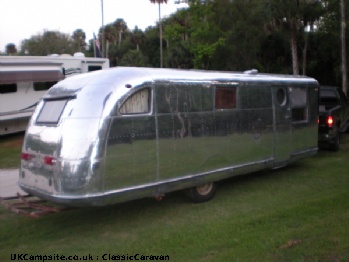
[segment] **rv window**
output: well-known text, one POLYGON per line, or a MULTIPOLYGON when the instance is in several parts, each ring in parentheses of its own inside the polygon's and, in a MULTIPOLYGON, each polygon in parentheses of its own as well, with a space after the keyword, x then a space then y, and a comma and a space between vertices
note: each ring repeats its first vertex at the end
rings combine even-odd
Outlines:
POLYGON ((328 97, 337 98, 335 90, 320 90, 320 97, 328 97))
MULTIPOLYGON (((248 109, 267 108, 271 106, 271 94, 269 89, 262 85, 255 85, 251 83, 247 84, 249 85, 243 86, 239 89, 239 108, 244 109, 248 109)), ((276 94, 278 98, 279 96, 279 89, 276 94)), ((285 91, 282 88, 281 91, 285 91)))
POLYGON ((188 86, 189 95, 190 111, 193 112, 211 111, 213 107, 213 93, 211 88, 203 85, 191 85, 193 86, 188 86))
POLYGON ((42 109, 39 114, 39 115, 36 121, 37 124, 57 124, 59 121, 60 117, 67 102, 67 100, 57 100, 55 101, 45 101, 45 103, 42 109))
POLYGON ((215 108, 218 109, 231 109, 236 108, 236 87, 227 88, 217 87, 216 86, 215 103, 215 108))
POLYGON ((307 115, 307 88, 294 87, 292 89, 291 87, 290 97, 292 105, 292 121, 294 122, 298 122, 307 121, 308 118, 307 115))
POLYGON ((88 72, 100 70, 102 69, 102 66, 88 66, 88 72))
POLYGON ((0 87, 0 94, 13 93, 17 92, 17 84, 1 84, 0 87))
POLYGON ((120 113, 123 114, 135 114, 148 113, 150 110, 150 90, 148 89, 144 89, 142 90, 137 92, 127 99, 123 104, 120 109, 120 113))
POLYGON ((57 81, 52 81, 54 82, 34 82, 33 87, 35 92, 36 91, 42 91, 47 90, 51 87, 57 83, 57 81))
POLYGON ((199 84, 175 83, 176 84, 164 85, 160 85, 156 87, 157 111, 159 114, 178 112, 198 112, 212 110, 213 101, 212 96, 212 89, 199 84))

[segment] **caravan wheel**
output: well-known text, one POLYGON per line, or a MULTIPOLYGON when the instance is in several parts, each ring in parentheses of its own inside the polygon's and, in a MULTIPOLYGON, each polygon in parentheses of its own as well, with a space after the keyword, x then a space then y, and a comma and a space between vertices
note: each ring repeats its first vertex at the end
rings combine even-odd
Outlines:
POLYGON ((205 202, 210 200, 215 196, 216 190, 216 184, 212 182, 210 182, 208 183, 190 188, 185 190, 185 192, 188 198, 192 201, 196 203, 198 203, 205 202))

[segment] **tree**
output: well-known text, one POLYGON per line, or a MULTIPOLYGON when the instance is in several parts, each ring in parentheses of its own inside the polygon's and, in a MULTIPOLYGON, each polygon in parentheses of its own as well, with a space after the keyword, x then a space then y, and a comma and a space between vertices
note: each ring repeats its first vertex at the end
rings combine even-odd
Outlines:
POLYGON ((109 49, 110 43, 115 43, 117 38, 116 33, 116 29, 113 24, 109 24, 104 27, 104 33, 105 43, 106 57, 109 58, 109 49))
POLYGON ((119 49, 121 44, 122 38, 122 34, 127 31, 128 27, 127 28, 127 23, 123 20, 125 19, 118 18, 113 24, 114 28, 115 26, 116 31, 118 34, 118 43, 119 49))
POLYGON ((225 44, 225 38, 223 33, 212 19, 214 13, 212 9, 212 2, 206 2, 206 4, 202 4, 200 0, 192 0, 189 8, 190 18, 189 22, 191 29, 189 35, 189 41, 185 42, 193 55, 194 63, 194 67, 197 68, 208 69, 211 59, 219 47, 225 44))
POLYGON ((88 44, 86 49, 84 53, 86 57, 94 57, 94 54, 95 56, 93 45, 94 47, 94 39, 90 39, 89 41, 88 39, 88 44))
POLYGON ((342 73, 342 87, 343 91, 347 96, 347 72, 346 45, 346 31, 345 33, 346 28, 345 11, 345 1, 343 0, 340 1, 341 9, 341 55, 342 61, 341 65, 342 73))
POLYGON ((263 25, 265 21, 263 14, 263 3, 259 0, 236 0, 232 1, 222 0, 217 0, 213 2, 212 10, 213 14, 212 22, 218 27, 221 32, 221 36, 225 39, 223 45, 219 46, 211 59, 212 61, 210 66, 212 69, 227 70, 238 70, 240 71, 253 68, 264 70, 264 64, 261 60, 261 49, 265 36, 263 29, 263 25))
POLYGON ((15 44, 11 43, 8 43, 6 46, 6 53, 11 56, 17 53, 17 50, 15 44))
POLYGON ((85 51, 86 47, 86 41, 85 43, 86 37, 86 36, 85 32, 81 29, 76 29, 73 33, 72 37, 73 41, 73 45, 75 49, 79 52, 85 51))
POLYGON ((311 15, 315 4, 318 8, 322 4, 317 0, 267 0, 267 10, 269 11, 270 19, 269 23, 266 24, 265 28, 266 32, 270 32, 278 30, 283 30, 288 36, 291 50, 292 60, 292 64, 293 74, 298 75, 299 73, 298 43, 299 36, 304 33, 304 29, 308 24, 308 22, 312 22, 320 16, 320 13, 317 13, 314 17, 310 17, 310 13, 311 15))
POLYGON ((122 66, 130 66, 139 67, 143 67, 147 65, 146 57, 143 55, 141 51, 137 50, 129 50, 122 58, 120 64, 122 66))
POLYGON ((324 9, 322 4, 321 1, 308 0, 304 6, 303 7, 303 13, 302 11, 303 16, 302 20, 303 22, 303 26, 301 34, 303 37, 303 43, 304 43, 302 48, 303 60, 302 68, 303 70, 302 74, 306 76, 307 68, 307 59, 308 45, 308 41, 309 35, 314 33, 315 29, 314 31, 315 24, 317 24, 324 13, 324 9))
POLYGON ((70 36, 67 34, 62 33, 58 31, 44 31, 43 34, 34 35, 30 39, 26 39, 22 41, 22 45, 21 50, 27 54, 31 55, 44 56, 52 54, 73 54, 75 51, 73 47, 73 42, 70 36))
POLYGON ((188 69, 193 68, 194 64, 193 63, 193 59, 192 55, 189 50, 185 46, 180 44, 175 44, 177 45, 171 45, 167 48, 166 57, 165 62, 166 60, 166 67, 188 69))
POLYGON ((101 49, 105 50, 105 56, 110 59, 111 65, 117 65, 119 58, 123 35, 127 35, 128 31, 127 25, 125 21, 123 19, 119 18, 114 21, 114 22, 110 23, 99 29, 99 34, 100 42, 102 42, 103 34, 104 36, 104 45, 101 49))
POLYGON ((150 0, 150 2, 156 4, 154 3, 158 3, 159 7, 159 25, 160 41, 159 39, 160 43, 160 68, 164 67, 163 66, 163 51, 162 34, 162 26, 161 17, 160 8, 160 4, 166 3, 167 5, 167 0, 150 0))
POLYGON ((132 31, 130 35, 132 43, 133 42, 136 46, 136 48, 139 52, 139 48, 140 44, 144 41, 144 34, 142 30, 138 29, 137 25, 132 31))
MULTIPOLYGON (((314 77, 323 85, 329 85, 342 86, 343 84, 341 65, 342 63, 341 42, 341 10, 340 1, 336 0, 324 0, 321 1, 324 11, 320 21, 318 22, 316 31, 310 35, 310 39, 311 48, 309 48, 309 60, 307 72, 307 75, 314 77)), ((348 4, 349 0, 345 0, 345 4, 348 4)), ((348 54, 346 54, 344 58, 348 59, 348 54)), ((346 19, 346 23, 348 19, 347 16, 346 19)), ((346 28, 346 33, 348 29, 346 28)))
POLYGON ((159 29, 157 26, 153 27, 154 26, 149 26, 149 27, 145 29, 144 34, 145 38, 143 43, 140 47, 140 52, 141 50, 143 54, 148 57, 148 62, 151 67, 158 67, 159 65, 160 58, 159 43, 159 29))
POLYGON ((190 31, 189 16, 190 18, 189 10, 185 9, 182 9, 173 14, 169 17, 163 20, 164 29, 163 32, 163 36, 166 40, 168 44, 166 45, 168 46, 173 45, 169 43, 173 43, 174 45, 179 44, 181 45, 182 41, 188 41, 189 39, 189 29, 190 31))
POLYGON ((176 12, 169 17, 163 20, 163 37, 166 42, 166 50, 164 59, 164 63, 166 67, 177 68, 193 68, 193 57, 189 48, 189 33, 190 29, 189 18, 190 17, 189 10, 185 9, 181 9, 176 12))

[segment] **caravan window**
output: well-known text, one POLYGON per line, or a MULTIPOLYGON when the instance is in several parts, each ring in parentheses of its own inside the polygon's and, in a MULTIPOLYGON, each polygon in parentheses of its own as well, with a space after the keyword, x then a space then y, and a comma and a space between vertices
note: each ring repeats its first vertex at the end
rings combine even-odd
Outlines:
POLYGON ((232 109, 236 108, 236 87, 231 87, 227 88, 223 87, 216 87, 215 100, 215 108, 218 109, 232 109))
POLYGON ((89 65, 88 68, 88 72, 100 70, 102 69, 102 66, 95 66, 89 65))
POLYGON ((47 90, 57 83, 57 81, 54 81, 50 82, 34 82, 33 85, 34 91, 43 91, 47 90))
MULTIPOLYGON (((250 83, 247 84, 249 85, 242 86, 239 90, 239 108, 242 109, 248 109, 269 108, 272 104, 272 100, 271 93, 269 88, 266 88, 265 84, 261 85, 250 83)), ((285 97, 286 95, 284 89, 279 89, 276 94, 277 100, 280 105, 284 105, 285 101, 285 97)))
POLYGON ((157 113, 163 114, 170 113, 176 113, 181 112, 185 113, 192 112, 200 112, 205 111, 212 110, 213 104, 212 94, 212 89, 208 86, 201 84, 196 84, 190 83, 184 82, 186 83, 161 84, 156 87, 156 99, 157 113))
POLYGON ((127 99, 122 105, 120 109, 120 113, 123 114, 139 114, 146 113, 150 112, 150 89, 147 88, 137 92, 127 99))
POLYGON ((58 124, 60 117, 67 102, 67 100, 57 100, 53 101, 45 101, 45 103, 41 111, 40 112, 38 117, 36 121, 37 124, 58 124))
POLYGON ((306 121, 308 120, 308 116, 307 101, 308 101, 307 96, 307 89, 305 88, 298 87, 294 87, 290 89, 290 97, 292 105, 292 118, 293 122, 301 122, 306 121))
POLYGON ((0 87, 0 94, 13 93, 17 92, 17 84, 1 84, 0 87))

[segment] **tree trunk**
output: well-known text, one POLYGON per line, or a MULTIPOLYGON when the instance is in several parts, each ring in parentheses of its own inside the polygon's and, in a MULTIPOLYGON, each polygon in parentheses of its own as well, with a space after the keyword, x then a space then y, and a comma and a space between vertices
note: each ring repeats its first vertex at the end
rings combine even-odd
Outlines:
POLYGON ((306 70, 307 60, 307 56, 308 40, 308 33, 305 32, 304 38, 305 42, 303 50, 303 55, 302 74, 305 75, 306 75, 306 70))
POLYGON ((109 40, 106 40, 106 53, 105 57, 108 58, 110 57, 108 57, 109 51, 109 40))
POLYGON ((118 47, 120 48, 121 43, 122 39, 122 30, 120 30, 119 33, 119 38, 118 47))
POLYGON ((344 0, 341 0, 341 44, 341 49, 342 67, 341 65, 342 71, 342 87, 343 91, 347 96, 347 73, 346 54, 346 50, 345 31, 346 27, 345 14, 345 7, 344 0))
POLYGON ((293 75, 299 75, 299 67, 298 58, 297 45, 296 34, 295 30, 291 30, 290 35, 290 43, 291 47, 292 59, 293 75))

